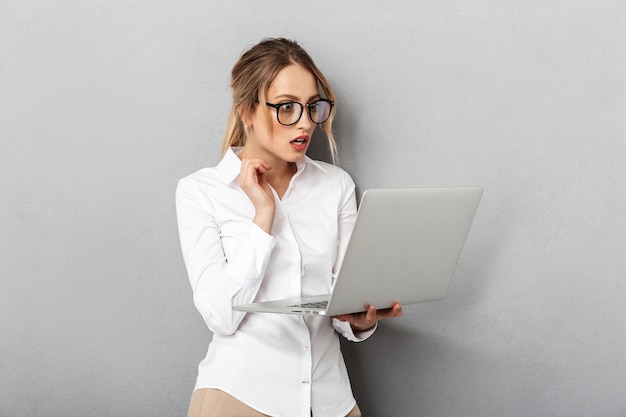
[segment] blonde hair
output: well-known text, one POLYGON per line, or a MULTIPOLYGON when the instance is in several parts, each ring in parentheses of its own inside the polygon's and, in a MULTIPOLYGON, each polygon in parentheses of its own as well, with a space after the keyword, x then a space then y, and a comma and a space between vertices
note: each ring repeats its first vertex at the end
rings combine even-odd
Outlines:
MULTIPOLYGON (((233 95, 233 104, 227 124, 221 151, 223 156, 231 146, 244 146, 246 141, 246 132, 242 118, 253 113, 260 103, 266 103, 265 95, 276 75, 284 68, 292 64, 296 64, 311 72, 316 79, 323 92, 324 97, 334 102, 335 96, 333 91, 326 79, 305 50, 294 41, 282 38, 270 38, 262 41, 245 52, 234 66, 232 70, 231 86, 233 95)), ((337 146, 332 133, 333 112, 328 120, 322 124, 322 128, 326 134, 333 163, 336 163, 337 146)), ((265 106, 261 106, 264 112, 270 117, 269 111, 265 106)))

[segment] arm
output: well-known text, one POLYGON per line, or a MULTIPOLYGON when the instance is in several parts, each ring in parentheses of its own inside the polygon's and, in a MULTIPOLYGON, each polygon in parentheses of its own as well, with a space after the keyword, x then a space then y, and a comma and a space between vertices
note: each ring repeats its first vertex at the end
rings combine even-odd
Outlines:
POLYGON ((210 329, 214 332, 224 334, 233 334, 245 316, 245 312, 233 312, 232 304, 248 303, 253 301, 259 289, 275 243, 273 238, 259 226, 251 222, 240 238, 236 252, 227 260, 222 247, 219 229, 209 204, 205 197, 194 182, 184 179, 179 182, 176 195, 177 218, 182 252, 192 288, 195 305, 210 329))

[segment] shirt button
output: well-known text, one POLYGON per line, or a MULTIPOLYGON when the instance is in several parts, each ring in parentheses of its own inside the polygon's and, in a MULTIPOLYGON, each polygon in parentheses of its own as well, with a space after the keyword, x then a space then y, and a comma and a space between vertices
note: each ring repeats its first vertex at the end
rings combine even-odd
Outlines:
POLYGON ((308 384, 311 382, 308 380, 304 380, 303 379, 302 384, 308 384))

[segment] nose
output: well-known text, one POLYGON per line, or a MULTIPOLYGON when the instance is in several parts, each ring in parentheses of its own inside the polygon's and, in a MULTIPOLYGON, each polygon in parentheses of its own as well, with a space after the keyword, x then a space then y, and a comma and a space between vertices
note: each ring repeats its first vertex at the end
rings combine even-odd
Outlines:
POLYGON ((310 119, 309 113, 308 112, 306 108, 304 108, 301 116, 299 120, 296 124, 297 128, 307 131, 310 130, 313 123, 310 119))

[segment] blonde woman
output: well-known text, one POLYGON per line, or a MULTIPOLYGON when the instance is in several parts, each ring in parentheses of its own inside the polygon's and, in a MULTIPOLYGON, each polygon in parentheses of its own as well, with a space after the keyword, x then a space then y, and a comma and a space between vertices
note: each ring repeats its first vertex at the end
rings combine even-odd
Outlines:
POLYGON ((305 154, 318 124, 324 130, 334 160, 336 155, 336 145, 331 131, 335 98, 332 88, 309 56, 296 42, 284 39, 266 39, 243 54, 232 70, 233 105, 222 148, 222 158, 217 166, 203 169, 179 181, 176 197, 179 231, 182 250, 192 288, 195 305, 213 334, 206 358, 201 362, 188 413, 188 417, 271 416, 296 417, 352 417, 361 415, 352 393, 337 334, 353 341, 362 341, 374 332, 378 319, 401 316, 401 307, 378 311, 372 305, 367 312, 331 318, 239 312, 231 310, 234 304, 329 293, 356 217, 355 185, 349 175, 335 165, 311 159, 305 154))

